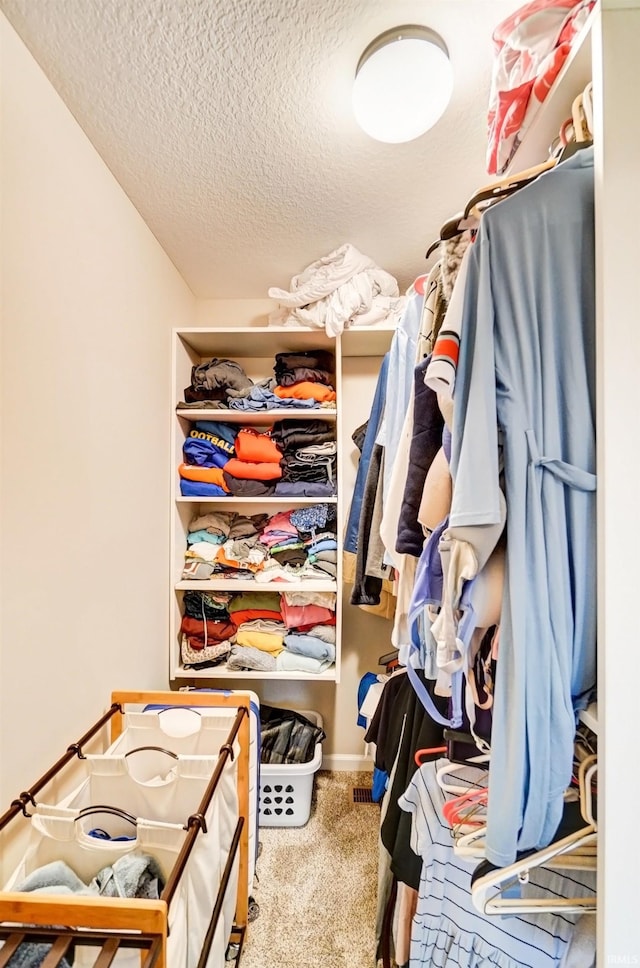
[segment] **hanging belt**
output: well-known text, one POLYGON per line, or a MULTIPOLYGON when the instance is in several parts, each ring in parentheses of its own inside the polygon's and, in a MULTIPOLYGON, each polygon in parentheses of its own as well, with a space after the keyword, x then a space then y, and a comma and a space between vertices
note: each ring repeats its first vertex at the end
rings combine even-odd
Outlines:
POLYGON ((560 481, 570 487, 586 492, 596 491, 597 476, 574 465, 561 460, 540 455, 533 430, 526 430, 525 432, 531 463, 537 467, 541 467, 549 472, 560 481))
POLYGON ((407 673, 412 686, 423 706, 433 721, 443 726, 454 729, 459 729, 463 722, 462 711, 462 671, 453 672, 451 678, 451 718, 444 717, 438 710, 432 698, 412 663, 412 657, 420 652, 418 625, 420 616, 420 610, 416 609, 408 616, 411 638, 407 660, 407 673))

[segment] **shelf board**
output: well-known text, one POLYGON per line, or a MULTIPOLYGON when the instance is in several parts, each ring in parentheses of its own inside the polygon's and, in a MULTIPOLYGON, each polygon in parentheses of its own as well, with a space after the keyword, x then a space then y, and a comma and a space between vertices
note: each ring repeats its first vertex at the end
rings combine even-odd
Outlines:
POLYGON ((598 734, 598 723, 597 702, 592 702, 586 709, 579 711, 578 716, 579 720, 590 729, 593 733, 598 734))
POLYGON ((221 591, 236 592, 271 591, 284 592, 289 591, 294 592, 332 592, 337 593, 337 582, 329 580, 311 579, 292 582, 284 581, 258 582, 252 579, 210 579, 206 580, 179 580, 175 585, 175 590, 221 591))
POLYGON ((597 11, 597 6, 591 12, 580 34, 575 38, 572 48, 541 106, 532 119, 521 144, 515 152, 507 170, 510 173, 522 171, 545 161, 549 156, 549 148, 558 135, 562 123, 571 116, 572 103, 576 96, 582 92, 592 77, 592 61, 591 34, 597 11))
POLYGON ((211 421, 247 425, 254 425, 271 424, 276 421, 286 419, 320 419, 330 421, 335 421, 337 416, 337 410, 328 408, 304 409, 288 409, 284 408, 266 411, 253 411, 197 409, 176 409, 176 415, 190 421, 211 421))
MULTIPOLYGON (((275 352, 295 352, 301 350, 324 349, 336 353, 336 338, 328 337, 323 329, 283 327, 259 326, 220 328, 192 328, 175 330, 180 340, 202 358, 209 356, 223 356, 231 358, 275 358, 275 352)), ((396 326, 376 325, 369 327, 353 327, 343 331, 340 338, 342 356, 381 356, 389 349, 396 326)))
POLYGON ((233 359, 269 357, 274 360, 276 352, 295 352, 300 350, 323 349, 335 351, 336 343, 334 338, 328 337, 324 329, 314 329, 303 327, 266 326, 262 324, 257 326, 206 328, 179 328, 175 334, 196 353, 202 357, 211 356, 227 357, 233 359))
POLYGON ((303 496, 271 496, 237 497, 231 495, 227 497, 186 496, 176 496, 176 504, 218 504, 224 506, 240 504, 281 505, 302 505, 320 504, 337 504, 337 496, 328 497, 320 496, 309 497, 303 496))
POLYGON ((173 672, 173 679, 191 679, 195 678, 213 680, 223 679, 284 680, 317 682, 318 681, 336 681, 336 674, 335 667, 320 674, 296 672, 274 672, 240 671, 228 670, 224 667, 213 667, 209 669, 200 670, 179 668, 173 672))

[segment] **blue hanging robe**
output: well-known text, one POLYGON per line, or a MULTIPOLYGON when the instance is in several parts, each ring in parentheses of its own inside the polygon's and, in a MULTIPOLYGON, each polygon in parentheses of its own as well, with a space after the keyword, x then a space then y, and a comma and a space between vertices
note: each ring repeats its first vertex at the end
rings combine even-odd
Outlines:
POLYGON ((507 557, 492 731, 486 859, 501 867, 514 861, 516 852, 549 844, 561 819, 564 789, 570 784, 577 710, 586 704, 596 679, 595 310, 594 279, 593 149, 587 147, 486 212, 471 252, 462 326, 463 337, 455 390, 451 470, 454 482, 449 534, 478 535, 500 519, 499 445, 501 449, 507 507, 507 557))

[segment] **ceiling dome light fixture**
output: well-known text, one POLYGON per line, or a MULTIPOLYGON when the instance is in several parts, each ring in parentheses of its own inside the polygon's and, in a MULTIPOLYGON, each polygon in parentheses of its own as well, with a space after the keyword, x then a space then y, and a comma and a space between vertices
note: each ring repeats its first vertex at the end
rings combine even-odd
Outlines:
POLYGON ((453 74, 446 45, 439 35, 427 27, 418 25, 407 25, 388 30, 373 40, 364 51, 357 65, 353 91, 353 108, 357 122, 365 132, 378 141, 389 143, 401 143, 416 139, 432 127, 443 114, 449 102, 453 87, 453 74))

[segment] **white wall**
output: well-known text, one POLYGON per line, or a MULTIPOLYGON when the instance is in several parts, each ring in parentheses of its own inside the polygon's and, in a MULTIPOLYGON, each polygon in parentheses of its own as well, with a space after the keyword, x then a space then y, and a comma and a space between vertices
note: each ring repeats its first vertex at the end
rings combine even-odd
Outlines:
MULTIPOLYGON (((337 686, 331 682, 267 682, 260 680, 251 683, 251 687, 265 703, 288 705, 297 709, 311 709, 321 713, 327 735, 323 748, 324 763, 334 769, 370 769, 373 763, 364 757, 364 730, 357 725, 357 691, 359 682, 365 672, 384 672, 377 663, 379 657, 390 650, 391 622, 349 604, 351 586, 347 584, 344 588, 342 636, 342 662, 341 681, 337 686)), ((381 357, 343 357, 343 378, 342 395, 339 406, 343 415, 340 445, 341 475, 344 494, 343 511, 347 515, 356 474, 358 453, 351 439, 352 432, 369 417, 378 372, 381 362, 381 357)), ((214 327, 266 324, 269 312, 275 308, 273 300, 248 299, 244 300, 199 300, 196 312, 196 325, 214 327)), ((231 688, 242 688, 243 681, 225 680, 231 688)))
POLYGON ((2 635, 0 693, 0 811, 78 737, 108 704, 112 688, 168 688, 168 479, 171 327, 193 323, 194 296, 4 17, 0 15, 2 139, 1 176, 2 234, 0 261, 2 292, 0 432, 2 559, 2 635))
MULTIPOLYGON (((168 688, 169 485, 167 478, 170 418, 170 331, 173 326, 212 325, 211 304, 199 304, 5 18, 0 15, 2 126, 0 283, 2 287, 2 323, 0 345, 1 630, 0 669, 0 812, 97 718, 115 688, 168 688)), ((363 752, 363 730, 356 726, 358 680, 389 647, 390 623, 346 605, 343 683, 272 683, 257 690, 264 701, 321 711, 329 734, 325 752, 336 755, 332 765, 347 766, 363 752)), ((347 437, 368 415, 379 360, 360 360, 347 364, 345 454, 355 477, 355 450, 347 437)), ((271 301, 216 301, 213 313, 219 325, 240 325, 270 310, 271 301)))
POLYGON ((640 299, 637 247, 633 241, 640 210, 638 187, 638 164, 640 157, 640 129, 629 119, 638 117, 635 107, 640 49, 640 0, 604 0, 596 15, 593 40, 594 58, 596 202, 598 449, 598 549, 599 553, 598 702, 598 965, 640 965, 640 924, 637 911, 640 894, 640 853, 629 821, 628 806, 639 801, 640 777, 631 749, 637 730, 638 686, 640 679, 640 653, 637 646, 638 623, 634 607, 638 594, 635 562, 640 534, 640 505, 638 498, 637 414, 640 403, 640 339, 636 308, 640 299))

